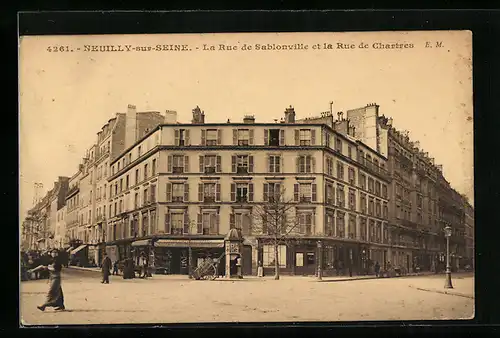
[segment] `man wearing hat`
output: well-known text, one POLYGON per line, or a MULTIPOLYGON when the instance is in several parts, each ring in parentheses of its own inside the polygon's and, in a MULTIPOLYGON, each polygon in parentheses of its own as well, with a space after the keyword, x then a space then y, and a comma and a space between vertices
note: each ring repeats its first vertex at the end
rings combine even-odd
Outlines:
POLYGON ((109 276, 111 271, 112 265, 111 259, 108 257, 106 252, 105 251, 103 255, 104 257, 101 264, 101 269, 103 278, 101 282, 102 283, 109 284, 109 276))

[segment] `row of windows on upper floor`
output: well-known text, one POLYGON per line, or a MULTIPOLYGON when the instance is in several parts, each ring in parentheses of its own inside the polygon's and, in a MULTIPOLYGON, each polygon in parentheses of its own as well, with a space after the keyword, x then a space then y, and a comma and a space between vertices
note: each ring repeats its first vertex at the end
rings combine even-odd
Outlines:
MULTIPOLYGON (((377 198, 351 188, 346 191, 344 185, 327 183, 325 192, 324 203, 334 206, 347 209, 376 217, 388 218, 388 203, 377 198), (356 202, 359 193, 359 206, 356 202)), ((165 202, 183 203, 196 201, 206 203, 213 203, 222 202, 221 195, 221 183, 198 183, 197 200, 190 196, 190 183, 176 183, 168 182, 166 186, 165 202)), ((265 202, 278 202, 288 203, 282 183, 263 183, 262 199, 255 198, 254 183, 231 183, 229 196, 231 202, 241 203, 254 202, 258 200, 265 202)), ((151 184, 142 190, 134 193, 133 206, 128 207, 128 197, 110 204, 109 218, 129 210, 134 210, 157 202, 157 184, 151 184)), ((293 187, 293 202, 302 203, 314 203, 320 200, 317 191, 317 183, 296 183, 293 187)), ((102 210, 97 208, 97 215, 106 214, 104 205, 102 210)))
MULTIPOLYGON (((133 183, 132 184, 129 175, 121 178, 110 185, 110 198, 132 186, 136 185, 152 176, 156 175, 157 169, 157 161, 155 157, 151 163, 144 164, 141 178, 140 168, 135 168, 135 174, 133 183)), ((362 189, 381 197, 387 198, 388 194, 387 185, 361 172, 358 176, 358 186, 362 189)), ((254 156, 250 155, 233 155, 231 158, 231 173, 242 174, 250 174, 255 172, 255 167, 254 156)), ((218 155, 199 155, 199 173, 208 174, 216 174, 222 172, 222 157, 218 155)), ((167 173, 178 174, 190 173, 190 158, 186 155, 169 155, 167 162, 167 173)), ((316 158, 310 155, 301 155, 296 157, 296 173, 308 174, 311 173, 316 173, 316 158)), ((356 185, 356 168, 349 166, 337 160, 336 173, 336 178, 340 180, 345 181, 354 186, 356 185), (348 167, 347 181, 344 168, 348 167)), ((267 155, 266 173, 282 173, 284 170, 283 158, 279 155, 267 155)), ((334 161, 332 157, 327 157, 325 173, 334 177, 334 161)), ((103 191, 98 186, 97 198, 106 198, 106 184, 103 191)))
MULTIPOLYGON (((325 131, 323 144, 317 143, 316 129, 310 128, 294 129, 294 143, 291 145, 300 146, 304 146, 323 145, 334 149, 338 152, 363 163, 365 165, 373 166, 385 170, 385 161, 378 159, 375 153, 371 154, 367 153, 360 149, 356 152, 356 146, 348 143, 337 136, 334 137, 331 132, 325 131), (347 153, 343 149, 347 149, 347 153), (346 147, 343 146, 347 143, 346 147)), ((111 175, 119 171, 124 168, 135 160, 141 157, 145 152, 142 143, 117 161, 111 168, 111 175), (133 157, 133 152, 137 153, 133 157)), ((213 146, 222 145, 222 137, 223 129, 200 129, 200 141, 199 145, 208 146, 213 146)), ((263 145, 268 146, 284 146, 286 129, 263 129, 263 145)), ((233 145, 244 146, 255 145, 254 129, 240 129, 232 129, 233 137, 233 145)), ((191 129, 174 129, 175 136, 174 145, 179 146, 186 146, 191 145, 191 129)), ((157 134, 153 135, 157 138, 157 134)))

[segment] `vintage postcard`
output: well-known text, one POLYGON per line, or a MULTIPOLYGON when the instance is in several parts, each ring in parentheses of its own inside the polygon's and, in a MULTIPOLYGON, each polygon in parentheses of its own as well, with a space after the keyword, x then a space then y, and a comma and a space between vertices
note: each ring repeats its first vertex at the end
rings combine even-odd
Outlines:
POLYGON ((472 64, 472 33, 468 31, 412 31, 404 32, 192 34, 69 36, 21 36, 19 44, 20 94, 20 325, 213 323, 218 322, 311 322, 468 319, 474 318, 474 216, 472 64))

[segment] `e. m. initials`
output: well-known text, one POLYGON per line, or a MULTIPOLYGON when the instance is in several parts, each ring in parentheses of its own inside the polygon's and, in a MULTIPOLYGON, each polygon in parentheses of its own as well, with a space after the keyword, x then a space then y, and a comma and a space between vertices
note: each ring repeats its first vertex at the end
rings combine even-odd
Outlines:
POLYGON ((434 48, 432 47, 438 48, 442 48, 443 46, 443 42, 441 41, 437 41, 434 43, 427 41, 425 45, 425 48, 434 48))

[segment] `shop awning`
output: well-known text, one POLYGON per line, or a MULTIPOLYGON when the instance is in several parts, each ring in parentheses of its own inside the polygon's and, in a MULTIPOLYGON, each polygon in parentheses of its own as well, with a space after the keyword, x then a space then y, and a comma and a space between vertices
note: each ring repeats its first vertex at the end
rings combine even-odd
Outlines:
POLYGON ((191 246, 193 248, 224 248, 224 240, 190 240, 192 241, 185 240, 165 239, 161 239, 155 242, 155 247, 187 247, 191 246))
POLYGON ((71 254, 74 255, 86 247, 88 245, 82 244, 84 245, 81 245, 75 249, 71 251, 71 254))
POLYGON ((152 245, 151 244, 151 240, 147 240, 147 239, 145 240, 139 240, 132 242, 131 246, 132 245, 133 247, 146 246, 152 245))

